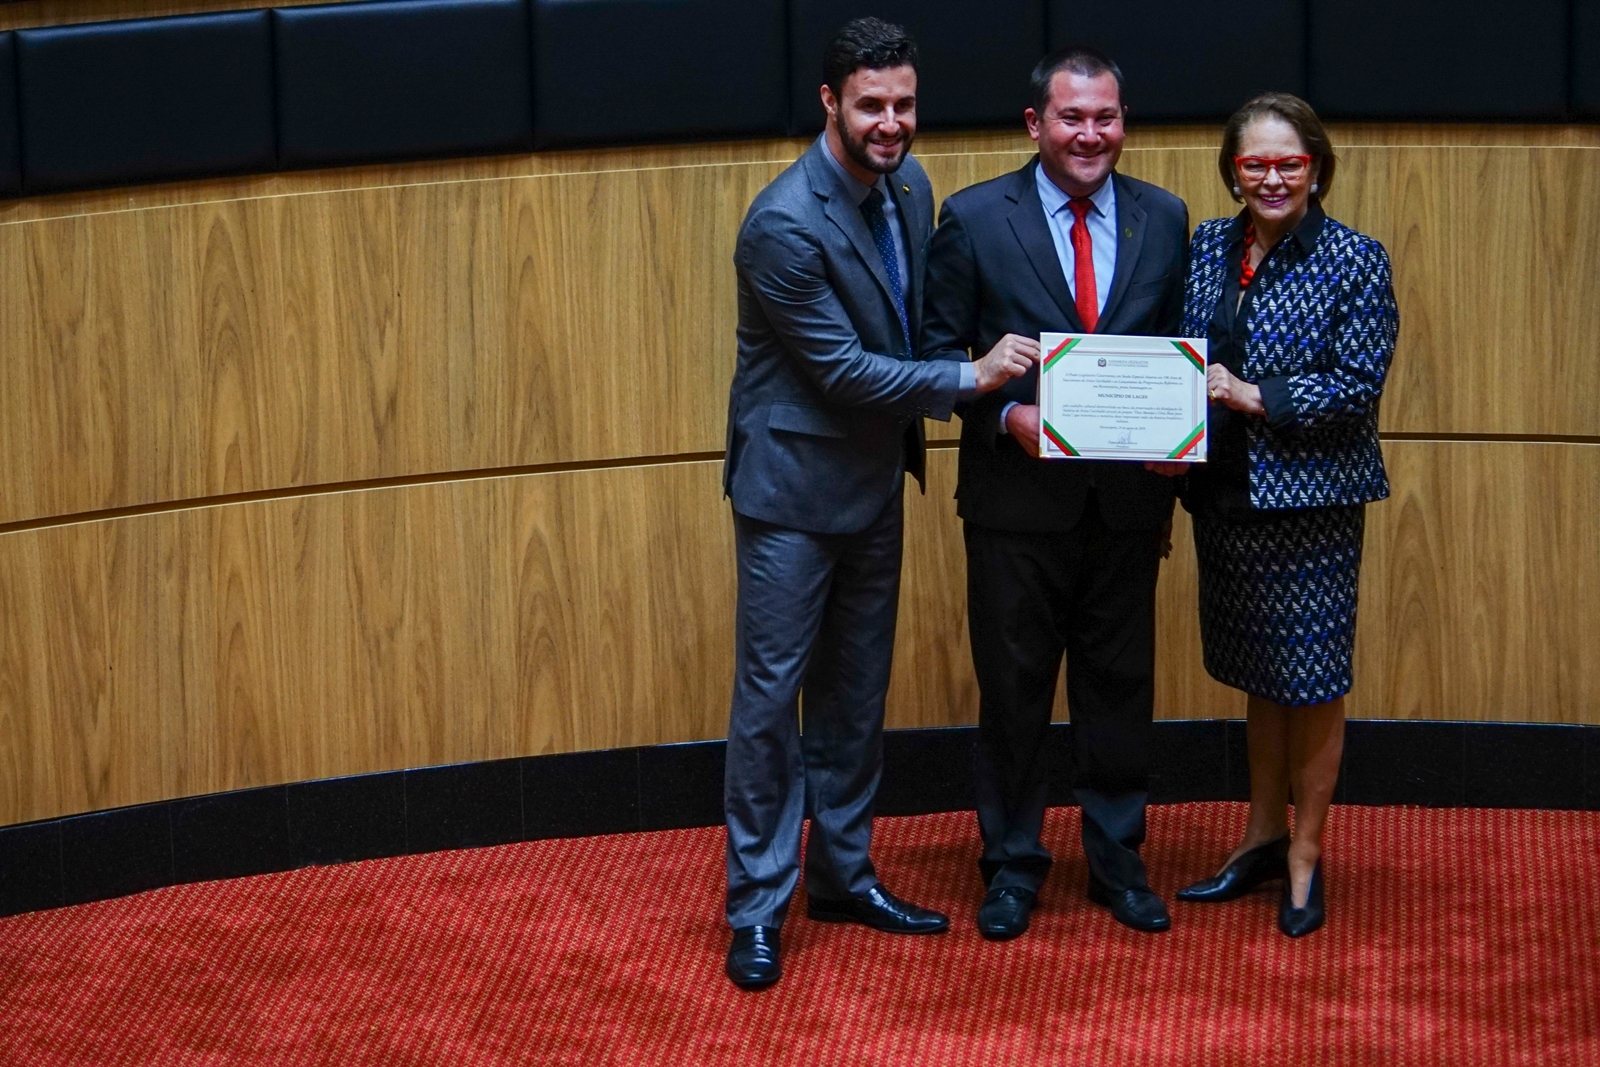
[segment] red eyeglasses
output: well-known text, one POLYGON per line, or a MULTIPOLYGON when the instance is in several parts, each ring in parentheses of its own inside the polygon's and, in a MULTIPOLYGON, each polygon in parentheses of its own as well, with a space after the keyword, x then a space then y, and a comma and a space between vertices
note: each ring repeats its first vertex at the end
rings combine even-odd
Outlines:
POLYGON ((1240 177, 1252 183, 1264 181, 1271 170, 1276 169, 1283 181, 1292 183, 1303 177, 1309 172, 1312 156, 1308 154, 1299 154, 1279 157, 1238 156, 1234 158, 1236 170, 1240 177))

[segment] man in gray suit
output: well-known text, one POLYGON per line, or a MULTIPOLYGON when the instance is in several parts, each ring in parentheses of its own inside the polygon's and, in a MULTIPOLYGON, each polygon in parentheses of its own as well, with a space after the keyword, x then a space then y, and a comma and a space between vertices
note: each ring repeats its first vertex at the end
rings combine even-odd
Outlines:
POLYGON ((805 871, 809 917, 901 933, 933 933, 948 929, 946 917, 901 900, 880 885, 869 857, 873 803, 881 769, 881 732, 894 637, 900 576, 903 474, 923 475, 922 417, 948 420, 955 402, 992 390, 1033 365, 1025 343, 1007 337, 982 359, 923 362, 915 359, 924 244, 933 222, 931 187, 923 170, 907 153, 915 131, 916 50, 904 30, 873 18, 845 24, 827 49, 821 98, 828 115, 825 133, 754 200, 741 227, 735 256, 739 296, 738 361, 731 392, 724 488, 734 509, 739 581, 735 681, 726 754, 727 920, 735 932, 725 971, 740 988, 763 989, 781 977, 778 932, 798 880, 801 826, 811 816, 805 871), (804 730, 800 732, 798 697, 804 691, 804 730))

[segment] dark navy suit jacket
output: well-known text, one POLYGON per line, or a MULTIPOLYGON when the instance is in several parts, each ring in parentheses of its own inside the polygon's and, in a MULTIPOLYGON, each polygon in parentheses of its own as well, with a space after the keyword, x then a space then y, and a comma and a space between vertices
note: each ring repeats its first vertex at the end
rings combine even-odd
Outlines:
MULTIPOLYGON (((1084 332, 1036 190, 1037 157, 1020 170, 963 190, 947 198, 929 248, 921 346, 925 358, 940 360, 984 355, 1007 332, 1037 338, 1042 332, 1084 332)), ((1038 373, 1037 369, 962 407, 958 509, 964 520, 986 527, 1021 532, 1050 532, 1070 530, 1079 520, 1089 488, 1097 488, 1103 520, 1113 529, 1157 529, 1172 516, 1173 480, 1147 471, 1138 463, 1035 459, 999 428, 999 414, 1006 402, 1037 403, 1038 373)), ((1180 328, 1188 237, 1186 205, 1177 196, 1150 184, 1115 173, 1118 244, 1113 282, 1098 324, 1098 333, 1181 337, 1180 328)))

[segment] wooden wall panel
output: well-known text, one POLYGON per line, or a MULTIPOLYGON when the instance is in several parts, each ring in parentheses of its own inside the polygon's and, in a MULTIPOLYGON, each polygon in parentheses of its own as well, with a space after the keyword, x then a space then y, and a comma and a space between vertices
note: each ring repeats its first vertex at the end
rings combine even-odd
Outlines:
POLYGON ((1349 709, 1353 716, 1440 719, 1498 719, 1600 724, 1600 657, 1591 653, 1600 616, 1600 444, 1403 441, 1385 444, 1395 497, 1370 509, 1358 644, 1358 684, 1349 709))
MULTIPOLYGON (((738 160, 713 147, 708 162, 331 189, 0 223, 0 367, 10 384, 0 402, 0 523, 216 496, 456 471, 716 452, 721 446, 735 313, 731 249, 744 207, 784 161, 738 160), (611 417, 619 402, 642 416, 624 425, 611 417)), ((1403 335, 1384 411, 1385 430, 1406 433, 1600 435, 1600 362, 1587 357, 1587 309, 1600 305, 1600 153, 1588 147, 1375 146, 1346 148, 1331 211, 1385 241, 1396 262, 1403 335)), ((1211 148, 1163 145, 1128 150, 1125 169, 1184 194, 1195 220, 1232 210, 1215 174, 1211 148)), ((1027 158, 1018 138, 933 141, 923 157, 940 192, 1012 170, 1027 158)), ((959 432, 952 422, 932 428, 936 440, 959 432)), ((600 156, 577 155, 567 162, 588 167, 600 156)))
MULTIPOLYGON (((733 350, 732 237, 747 202, 804 144, 775 142, 553 154, 262 177, 16 201, 0 211, 0 685, 0 824, 213 790, 453 761, 721 736, 731 674, 732 540, 717 464, 733 350), (635 457, 675 457, 680 461, 617 467, 635 457)), ((1383 419, 1389 433, 1595 438, 1600 378, 1579 334, 1600 276, 1594 131, 1503 128, 1449 130, 1351 127, 1331 211, 1385 241, 1396 259, 1404 328, 1383 419), (1528 337, 1509 373, 1500 337, 1528 337)), ((1600 443, 1388 440, 1395 499, 1371 508, 1353 715, 1600 723, 1600 682, 1583 639, 1600 617, 1600 443)), ((953 503, 956 451, 934 449, 927 496, 909 492, 904 598, 889 719, 894 726, 972 723, 978 705, 965 629, 964 561, 953 503)), ((1195 718, 1240 714, 1243 698, 1207 679, 1200 665, 1193 556, 1181 512, 1159 592, 1158 715, 1195 718)), ((1209 130, 1139 132, 1124 168, 1188 196, 1195 219, 1232 210, 1214 175, 1209 130)), ((941 192, 1015 168, 1029 153, 1015 134, 928 137, 921 155, 941 192)))
MULTIPOLYGON (((732 667, 733 543, 716 461, 495 478, 244 503, 0 535, 0 823, 261 784, 505 756, 713 738, 724 733, 732 667)), ((1391 441, 1395 499, 1371 507, 1352 716, 1600 723, 1600 661, 1586 652, 1600 612, 1600 445, 1391 441)), ((965 626, 964 558, 952 501, 956 450, 934 450, 928 496, 909 494, 902 610, 888 720, 895 727, 972 724, 978 707, 965 626)), ((1200 663, 1192 549, 1182 513, 1159 591, 1157 714, 1165 718, 1237 716, 1243 698, 1206 677, 1200 663)))
POLYGON ((518 755, 711 738, 724 734, 732 671, 733 554, 730 515, 720 498, 720 462, 701 462, 474 480, 226 505, 0 535, 0 824, 170 797, 345 774, 518 755))
POLYGON ((735 301, 730 251, 743 206, 776 172, 776 167, 739 166, 589 173, 538 179, 452 183, 200 204, 152 211, 82 216, 0 227, 0 261, 17 284, 0 286, 0 365, 10 384, 0 401, 0 523, 175 500, 438 472, 714 451, 722 447, 735 301))
POLYGON ((289 7, 316 4, 355 2, 355 0, 12 0, 0 4, 0 31, 15 29, 204 13, 259 9, 263 7, 289 7))

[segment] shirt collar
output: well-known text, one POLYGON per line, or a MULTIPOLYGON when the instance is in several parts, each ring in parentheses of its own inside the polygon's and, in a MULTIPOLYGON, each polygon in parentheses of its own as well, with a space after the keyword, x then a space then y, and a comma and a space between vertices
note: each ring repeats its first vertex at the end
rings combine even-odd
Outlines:
MULTIPOLYGON (((1053 216, 1065 209, 1070 197, 1050 179, 1041 164, 1035 169, 1038 192, 1046 215, 1053 216)), ((1103 217, 1113 217, 1115 210, 1114 174, 1111 174, 1089 198, 1097 214, 1103 217)))
MULTIPOLYGON (((1311 198, 1307 211, 1302 220, 1286 238, 1294 241, 1303 253, 1309 254, 1313 249, 1323 230, 1327 217, 1317 198, 1311 198)), ((1230 242, 1235 243, 1242 241, 1245 227, 1248 221, 1248 210, 1246 207, 1235 217, 1229 230, 1230 242)))
POLYGON ((837 160, 826 142, 826 133, 818 136, 821 152, 838 182, 840 188, 858 207, 864 203, 873 188, 878 188, 887 202, 889 198, 887 182, 885 176, 879 175, 875 183, 868 185, 862 183, 847 171, 841 163, 837 160))

